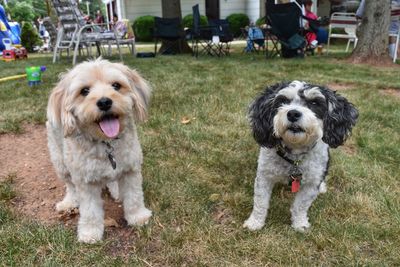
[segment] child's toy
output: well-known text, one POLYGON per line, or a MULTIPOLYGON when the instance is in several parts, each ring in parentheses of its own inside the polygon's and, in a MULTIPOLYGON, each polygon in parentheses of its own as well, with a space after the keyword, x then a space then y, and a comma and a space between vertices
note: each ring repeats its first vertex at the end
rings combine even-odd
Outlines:
POLYGON ((27 77, 28 81, 28 85, 31 86, 37 85, 41 83, 41 72, 43 72, 47 69, 46 68, 45 66, 34 66, 32 67, 26 67, 26 74, 23 74, 0 78, 0 82, 12 80, 22 78, 27 77))
POLYGON ((22 78, 27 77, 27 75, 25 74, 19 74, 21 75, 17 75, 1 78, 0 77, 0 82, 11 80, 22 78))
POLYGON ((18 44, 18 48, 17 45, 14 45, 15 49, 15 55, 16 59, 25 59, 29 56, 27 56, 27 52, 26 48, 19 45, 18 44))
POLYGON ((12 45, 12 43, 11 39, 7 38, 4 38, 2 41, 5 48, 3 51, 2 59, 7 62, 12 61, 18 59, 26 59, 27 57, 27 50, 23 47, 20 45, 12 45))
POLYGON ((3 52, 2 59, 7 62, 12 61, 16 59, 16 55, 14 50, 10 49, 12 50, 3 50, 3 52))
POLYGON ((43 72, 47 69, 46 68, 45 66, 35 66, 33 67, 26 67, 26 73, 28 81, 28 85, 31 86, 37 85, 41 83, 41 72, 43 72))

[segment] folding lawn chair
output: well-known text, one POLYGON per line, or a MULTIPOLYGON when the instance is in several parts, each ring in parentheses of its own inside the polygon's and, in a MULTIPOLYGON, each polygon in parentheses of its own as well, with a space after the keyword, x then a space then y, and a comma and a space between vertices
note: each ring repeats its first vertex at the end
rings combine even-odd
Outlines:
MULTIPOLYGON (((272 37, 276 37, 280 44, 279 54, 283 57, 304 57, 304 48, 307 44, 302 32, 302 11, 299 4, 293 2, 282 4, 275 4, 275 0, 266 0, 266 20, 269 27, 267 30, 267 36, 272 37)), ((274 48, 279 49, 275 42, 274 48)))
POLYGON ((60 27, 57 36, 57 41, 54 50, 53 59, 53 63, 59 58, 62 50, 66 50, 68 54, 71 49, 74 49, 73 60, 73 66, 76 62, 78 51, 80 53, 83 46, 87 47, 87 52, 90 57, 91 54, 91 46, 96 44, 98 53, 101 54, 101 45, 106 44, 111 40, 115 40, 121 61, 122 61, 122 57, 119 45, 119 40, 115 31, 106 32, 103 30, 104 24, 87 24, 78 6, 78 3, 74 0, 52 0, 53 6, 56 11, 60 25, 60 27))
POLYGON ((357 18, 355 13, 350 13, 336 12, 331 15, 329 27, 329 31, 327 47, 326 53, 330 52, 329 51, 331 39, 335 38, 344 39, 348 39, 346 49, 346 53, 349 49, 350 43, 354 41, 354 47, 356 46, 358 39, 356 35, 356 31, 358 24, 357 18), (333 31, 338 29, 343 31, 343 33, 336 33, 333 31))
POLYGON ((219 48, 216 41, 218 40, 213 40, 213 33, 212 31, 213 27, 209 26, 204 26, 200 25, 200 18, 199 5, 197 4, 192 7, 193 15, 193 26, 191 30, 193 56, 197 58, 199 54, 204 54, 214 56, 219 56, 219 48))
POLYGON ((182 26, 180 18, 165 18, 155 17, 155 23, 154 28, 153 35, 155 39, 155 49, 154 53, 157 54, 157 46, 159 41, 163 42, 164 46, 162 54, 174 54, 176 50, 180 51, 182 50, 181 45, 181 40, 184 40, 185 36, 182 26))

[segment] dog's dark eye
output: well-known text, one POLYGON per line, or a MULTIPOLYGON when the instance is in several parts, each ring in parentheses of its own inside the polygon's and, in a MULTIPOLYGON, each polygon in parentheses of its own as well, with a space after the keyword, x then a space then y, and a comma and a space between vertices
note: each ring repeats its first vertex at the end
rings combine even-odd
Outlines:
POLYGON ((81 89, 80 94, 83 96, 87 96, 89 94, 90 90, 90 88, 89 87, 85 87, 81 89))
POLYGON ((316 99, 311 99, 307 101, 308 103, 309 104, 314 106, 317 105, 321 105, 324 101, 323 99, 319 98, 314 98, 316 99))
POLYGON ((120 90, 121 86, 121 84, 117 82, 114 82, 112 85, 112 86, 116 91, 120 90))

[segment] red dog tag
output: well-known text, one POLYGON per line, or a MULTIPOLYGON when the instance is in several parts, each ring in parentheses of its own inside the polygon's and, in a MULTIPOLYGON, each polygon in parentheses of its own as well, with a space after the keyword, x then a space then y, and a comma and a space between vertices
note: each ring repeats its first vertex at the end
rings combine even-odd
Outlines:
POLYGON ((295 179, 292 180, 291 187, 291 192, 294 193, 298 192, 300 188, 300 180, 295 178, 295 179))

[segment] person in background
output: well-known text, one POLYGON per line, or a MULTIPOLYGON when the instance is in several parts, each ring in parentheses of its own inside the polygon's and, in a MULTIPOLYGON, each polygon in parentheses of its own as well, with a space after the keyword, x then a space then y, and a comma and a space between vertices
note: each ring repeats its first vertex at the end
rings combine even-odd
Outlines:
POLYGON ((313 4, 312 0, 305 0, 304 2, 303 0, 305 11, 305 17, 309 19, 306 24, 305 27, 309 31, 306 33, 306 37, 307 41, 311 46, 315 48, 318 44, 326 44, 328 41, 328 31, 324 28, 320 26, 321 23, 318 16, 314 14, 311 10, 312 4, 313 4))
POLYGON ((101 10, 97 10, 95 19, 95 23, 97 24, 101 24, 105 23, 104 16, 102 14, 101 10))
MULTIPOLYGON (((389 29, 389 33, 392 33, 397 34, 399 30, 400 25, 399 16, 391 16, 390 24, 389 29)), ((396 37, 392 36, 389 36, 389 54, 393 59, 396 46, 396 37)), ((356 17, 361 20, 363 16, 365 7, 365 0, 361 0, 361 2, 356 12, 356 17)), ((391 0, 391 10, 400 10, 400 0, 391 0)))
POLYGON ((127 27, 125 23, 121 20, 119 20, 117 15, 115 13, 113 16, 112 28, 116 30, 117 34, 121 37, 124 37, 126 35, 127 31, 127 27))
POLYGON ((251 52, 254 48, 253 43, 257 44, 259 47, 264 49, 265 43, 264 37, 263 33, 259 27, 258 27, 253 23, 251 23, 248 29, 247 45, 245 49, 245 52, 251 52))

